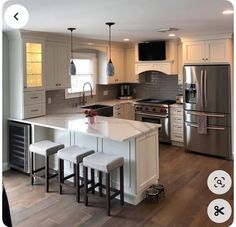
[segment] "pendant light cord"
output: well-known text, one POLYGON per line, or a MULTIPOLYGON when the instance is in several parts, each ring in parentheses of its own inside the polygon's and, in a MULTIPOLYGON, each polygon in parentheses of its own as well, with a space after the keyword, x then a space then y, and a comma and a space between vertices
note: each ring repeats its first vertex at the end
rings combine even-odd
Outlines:
POLYGON ((109 48, 110 62, 111 60, 111 25, 109 25, 109 48))
POLYGON ((72 29, 71 32, 71 60, 73 60, 72 45, 72 29))

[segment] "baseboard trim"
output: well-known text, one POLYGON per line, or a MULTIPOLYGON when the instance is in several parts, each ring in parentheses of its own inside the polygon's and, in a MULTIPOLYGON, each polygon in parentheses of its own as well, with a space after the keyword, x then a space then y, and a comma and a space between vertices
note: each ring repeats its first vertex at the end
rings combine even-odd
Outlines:
POLYGON ((9 162, 6 162, 2 163, 2 170, 3 172, 9 170, 10 169, 8 163, 9 162))

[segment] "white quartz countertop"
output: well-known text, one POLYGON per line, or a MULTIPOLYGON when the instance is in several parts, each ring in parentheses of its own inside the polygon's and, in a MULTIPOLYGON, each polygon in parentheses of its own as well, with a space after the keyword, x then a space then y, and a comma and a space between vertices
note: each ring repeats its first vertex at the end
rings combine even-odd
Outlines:
POLYGON ((75 131, 89 135, 98 137, 103 138, 107 138, 113 140, 122 142, 139 136, 144 135, 152 131, 158 130, 161 126, 160 124, 156 124, 137 121, 127 120, 110 117, 106 117, 96 116, 96 122, 93 124, 88 124, 88 118, 86 118, 84 114, 57 114, 53 115, 48 115, 41 117, 34 118, 22 120, 16 119, 11 118, 10 120, 19 121, 17 122, 27 123, 44 127, 66 130, 75 131))

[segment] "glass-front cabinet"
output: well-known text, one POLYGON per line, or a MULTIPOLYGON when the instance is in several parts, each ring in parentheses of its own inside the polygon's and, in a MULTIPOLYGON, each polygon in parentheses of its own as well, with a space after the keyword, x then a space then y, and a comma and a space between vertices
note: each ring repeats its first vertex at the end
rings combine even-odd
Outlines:
POLYGON ((28 90, 37 89, 41 89, 44 87, 43 74, 43 54, 44 44, 41 42, 24 41, 24 55, 25 62, 24 67, 25 65, 24 76, 24 89, 28 90))

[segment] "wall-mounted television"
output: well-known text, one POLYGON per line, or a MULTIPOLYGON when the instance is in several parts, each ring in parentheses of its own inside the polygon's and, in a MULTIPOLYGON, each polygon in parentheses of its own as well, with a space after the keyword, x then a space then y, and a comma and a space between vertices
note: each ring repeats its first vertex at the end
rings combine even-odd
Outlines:
POLYGON ((166 45, 165 41, 153 41, 155 42, 151 42, 139 43, 138 45, 139 61, 147 61, 162 60, 166 60, 166 45))

